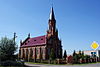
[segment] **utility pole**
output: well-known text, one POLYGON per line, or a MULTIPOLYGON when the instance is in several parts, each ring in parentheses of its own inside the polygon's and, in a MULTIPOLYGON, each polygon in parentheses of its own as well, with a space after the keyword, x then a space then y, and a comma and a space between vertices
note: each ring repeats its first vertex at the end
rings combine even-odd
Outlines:
POLYGON ((13 41, 14 39, 14 43, 15 45, 15 40, 17 37, 15 32, 14 31, 14 36, 13 41))
MULTIPOLYGON (((14 38, 13 36, 14 45, 16 45, 16 42, 15 41, 17 37, 15 31, 14 34, 14 38)), ((18 59, 18 58, 17 57, 17 59, 18 59)))

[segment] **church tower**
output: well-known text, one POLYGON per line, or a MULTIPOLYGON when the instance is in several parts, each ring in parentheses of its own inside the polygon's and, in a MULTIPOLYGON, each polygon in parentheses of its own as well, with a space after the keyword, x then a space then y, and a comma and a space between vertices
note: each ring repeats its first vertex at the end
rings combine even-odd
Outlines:
MULTIPOLYGON (((47 32, 47 41, 48 47, 48 51, 51 51, 51 49, 54 49, 55 57, 57 58, 61 58, 62 56, 62 48, 61 41, 58 36, 58 31, 56 27, 56 21, 54 13, 53 7, 51 7, 50 15, 48 23, 49 26, 47 32)), ((49 54, 51 53, 49 52, 48 52, 49 54)))
POLYGON ((48 23, 49 27, 47 31, 47 37, 56 36, 58 36, 58 30, 56 28, 56 22, 54 12, 53 8, 52 6, 50 13, 50 15, 48 23))

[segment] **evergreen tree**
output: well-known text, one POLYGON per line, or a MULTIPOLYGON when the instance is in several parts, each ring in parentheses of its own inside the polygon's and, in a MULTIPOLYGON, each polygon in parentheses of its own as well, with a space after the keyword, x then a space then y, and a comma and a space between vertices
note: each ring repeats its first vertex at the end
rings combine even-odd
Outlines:
POLYGON ((84 51, 82 51, 82 59, 84 59, 84 51))
POLYGON ((78 56, 79 54, 79 59, 83 58, 82 57, 81 49, 80 51, 79 49, 79 53, 78 56))
POLYGON ((79 55, 83 54, 82 53, 80 49, 79 51, 79 55))
POLYGON ((79 55, 75 53, 77 52, 74 50, 73 55, 73 57, 74 63, 78 63, 79 55))
POLYGON ((53 60, 56 58, 55 55, 53 47, 50 52, 50 59, 53 60))
POLYGON ((67 55, 66 50, 64 50, 64 54, 63 58, 66 59, 67 55))
POLYGON ((84 55, 84 51, 82 51, 82 55, 84 55))
POLYGON ((76 54, 76 51, 74 49, 73 56, 77 55, 76 54))

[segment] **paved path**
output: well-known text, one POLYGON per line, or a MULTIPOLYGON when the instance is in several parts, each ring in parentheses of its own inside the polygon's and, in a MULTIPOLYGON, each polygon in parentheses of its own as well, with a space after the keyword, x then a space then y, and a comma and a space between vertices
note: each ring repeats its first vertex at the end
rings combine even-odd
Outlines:
POLYGON ((30 67, 100 67, 100 63, 92 64, 80 65, 52 65, 46 64, 48 65, 44 64, 32 64, 26 63, 24 64, 30 67))

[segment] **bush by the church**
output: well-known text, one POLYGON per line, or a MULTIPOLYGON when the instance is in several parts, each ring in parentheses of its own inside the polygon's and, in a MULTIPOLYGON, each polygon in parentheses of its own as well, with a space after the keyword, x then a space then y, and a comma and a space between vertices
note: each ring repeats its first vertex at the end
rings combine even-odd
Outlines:
POLYGON ((15 39, 10 39, 6 37, 2 37, 4 38, 1 38, 0 43, 0 61, 12 60, 16 60, 14 53, 16 52, 17 48, 16 44, 14 40, 15 39))
POLYGON ((3 66, 23 66, 23 63, 21 62, 16 61, 17 58, 15 54, 14 53, 16 52, 17 48, 16 44, 13 38, 12 39, 6 38, 8 37, 3 37, 2 39, 1 37, 0 44, 0 65, 3 66))

